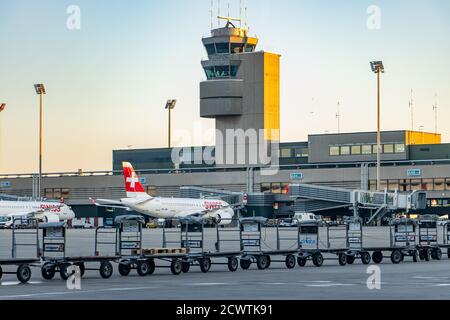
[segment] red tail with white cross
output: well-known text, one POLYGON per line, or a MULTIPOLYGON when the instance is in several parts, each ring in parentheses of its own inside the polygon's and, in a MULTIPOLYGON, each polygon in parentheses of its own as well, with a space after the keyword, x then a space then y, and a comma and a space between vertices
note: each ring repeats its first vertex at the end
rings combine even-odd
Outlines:
POLYGON ((133 168, 131 164, 127 162, 123 162, 123 172, 124 176, 127 195, 127 197, 131 198, 142 197, 148 197, 148 195, 145 191, 144 187, 143 187, 139 178, 133 168))

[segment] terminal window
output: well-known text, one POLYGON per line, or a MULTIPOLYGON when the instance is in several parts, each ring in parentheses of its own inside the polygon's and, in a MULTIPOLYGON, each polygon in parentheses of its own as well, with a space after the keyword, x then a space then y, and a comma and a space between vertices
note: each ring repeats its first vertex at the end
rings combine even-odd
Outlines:
POLYGON ((231 46, 231 52, 234 53, 242 53, 244 50, 244 44, 240 44, 232 43, 231 46))
POLYGON ((205 45, 206 50, 208 54, 208 55, 212 55, 216 53, 215 45, 213 44, 208 44, 210 45, 205 45))
POLYGON ((363 145, 362 148, 362 154, 365 155, 372 154, 372 146, 370 145, 363 145))
POLYGON ((292 149, 281 149, 281 158, 291 158, 292 156, 292 149))
POLYGON ((50 189, 45 189, 45 198, 48 199, 59 199, 63 198, 64 199, 68 199, 70 196, 70 190, 65 188, 48 188, 50 189))
POLYGON ((330 146, 329 152, 330 156, 339 156, 340 154, 340 147, 338 146, 332 146, 331 148, 330 146))
POLYGON ((395 153, 404 153, 405 151, 405 144, 396 144, 395 147, 395 153))
POLYGON ((388 144, 384 145, 384 153, 385 153, 389 154, 394 153, 394 145, 392 144, 388 144))
POLYGON ((146 189, 146 193, 152 197, 156 197, 157 195, 157 187, 155 186, 147 186, 146 189))
POLYGON ((295 149, 295 156, 296 158, 307 157, 309 156, 309 150, 306 148, 299 148, 295 149))
POLYGON ((351 147, 351 151, 352 155, 361 155, 361 146, 357 145, 358 146, 353 146, 351 147))
POLYGON ((245 48, 245 52, 253 52, 255 50, 255 46, 253 45, 247 45, 245 48))
POLYGON ((230 44, 228 43, 218 43, 216 44, 217 54, 229 54, 230 52, 230 44))
POLYGON ((341 155, 350 155, 350 147, 348 146, 342 146, 340 151, 341 153, 341 155))

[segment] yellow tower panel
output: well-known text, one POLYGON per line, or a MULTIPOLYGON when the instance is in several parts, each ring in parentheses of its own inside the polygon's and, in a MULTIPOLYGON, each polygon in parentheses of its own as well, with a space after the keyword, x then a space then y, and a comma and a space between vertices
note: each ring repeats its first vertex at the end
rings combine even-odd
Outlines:
POLYGON ((268 141, 280 141, 280 54, 264 53, 264 119, 265 139, 268 141))
POLYGON ((441 134, 430 133, 414 131, 406 131, 406 145, 415 145, 436 144, 440 144, 442 143, 441 134))

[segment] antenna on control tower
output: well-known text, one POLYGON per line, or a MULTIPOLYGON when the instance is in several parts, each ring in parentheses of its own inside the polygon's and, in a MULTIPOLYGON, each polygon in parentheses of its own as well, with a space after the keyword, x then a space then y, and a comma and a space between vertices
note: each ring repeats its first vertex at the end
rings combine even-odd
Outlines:
POLYGON ((436 92, 435 97, 435 102, 433 106, 433 110, 435 113, 435 134, 439 133, 438 132, 438 95, 436 92))
MULTIPOLYGON (((221 14, 220 13, 220 0, 218 0, 218 16, 219 18, 221 14)), ((218 19, 218 26, 220 29, 220 19, 218 19)))
POLYGON ((239 5, 239 19, 241 20, 240 23, 240 29, 242 26, 242 0, 240 0, 239 5))
POLYGON ((248 29, 247 19, 248 17, 247 16, 247 12, 248 10, 246 5, 245 10, 245 20, 244 25, 245 29, 248 29))

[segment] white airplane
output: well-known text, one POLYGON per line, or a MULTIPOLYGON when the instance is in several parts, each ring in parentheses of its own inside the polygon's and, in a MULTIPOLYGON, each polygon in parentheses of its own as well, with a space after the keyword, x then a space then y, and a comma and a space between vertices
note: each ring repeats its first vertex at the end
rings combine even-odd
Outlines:
POLYGON ((33 218, 39 221, 50 222, 57 222, 71 220, 75 217, 75 214, 71 208, 64 203, 45 201, 40 202, 32 201, 0 201, 0 228, 10 228, 14 222, 14 219, 19 218, 25 219, 29 218, 33 218))
POLYGON ((218 200, 179 198, 166 198, 152 197, 147 194, 131 164, 127 162, 123 162, 123 171, 125 182, 127 197, 119 201, 100 199, 91 199, 98 207, 120 208, 124 208, 129 211, 134 211, 155 218, 187 220, 195 222, 199 222, 203 220, 210 220, 214 221, 220 225, 229 225, 234 215, 234 209, 226 202, 218 200))

